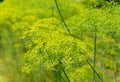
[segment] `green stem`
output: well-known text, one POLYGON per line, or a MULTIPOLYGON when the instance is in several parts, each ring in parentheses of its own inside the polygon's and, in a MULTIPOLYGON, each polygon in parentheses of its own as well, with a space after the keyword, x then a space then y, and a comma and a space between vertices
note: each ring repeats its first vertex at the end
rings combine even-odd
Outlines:
POLYGON ((90 63, 87 59, 86 61, 94 72, 98 77, 101 81, 102 82, 104 82, 100 75, 99 75, 95 69, 90 63))
MULTIPOLYGON (((100 78, 100 76, 95 69, 94 66, 91 65, 88 59, 86 59, 87 64, 90 66, 93 71, 98 77, 101 81, 102 82, 104 82, 102 78, 101 76, 100 78)), ((82 54, 81 51, 80 54, 82 54)), ((79 51, 80 51, 80 50, 79 49, 79 51)))
POLYGON ((60 8, 58 6, 57 0, 55 0, 55 4, 57 8, 59 14, 65 27, 67 31, 69 34, 70 35, 72 35, 66 23, 65 22, 60 10, 60 8))
POLYGON ((94 65, 93 65, 95 69, 96 59, 96 48, 97 38, 97 34, 95 32, 94 37, 94 65))
POLYGON ((70 80, 63 67, 62 64, 61 60, 58 59, 58 60, 61 65, 60 65, 62 70, 68 81, 69 82, 70 82, 70 80))
MULTIPOLYGON (((96 48, 97 36, 96 32, 95 31, 94 38, 94 55, 93 64, 94 70, 96 66, 95 67, 96 61, 96 48)), ((95 71, 93 71, 93 81, 91 82, 95 82, 95 71)))

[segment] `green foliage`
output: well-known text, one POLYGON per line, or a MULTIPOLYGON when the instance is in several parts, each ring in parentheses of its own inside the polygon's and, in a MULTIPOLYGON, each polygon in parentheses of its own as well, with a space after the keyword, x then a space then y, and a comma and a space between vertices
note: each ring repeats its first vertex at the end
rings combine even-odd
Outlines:
MULTIPOLYGON (((87 44, 87 48, 88 48, 93 51, 93 43, 94 33, 97 33, 97 58, 101 60, 100 61, 98 60, 97 59, 98 63, 102 61, 101 66, 106 67, 104 68, 112 71, 115 71, 110 73, 113 74, 114 74, 116 69, 116 64, 120 65, 119 64, 119 61, 115 59, 117 58, 115 57, 118 57, 119 51, 119 45, 118 47, 119 42, 119 38, 117 38, 119 35, 119 31, 118 33, 119 27, 119 23, 120 25, 119 20, 119 15, 115 14, 116 13, 112 14, 108 12, 110 11, 104 11, 100 9, 93 9, 90 11, 84 12, 84 14, 73 16, 75 17, 72 17, 66 21, 69 26, 72 33, 75 37, 80 39, 86 43, 87 44), (105 60, 103 59, 104 57, 105 59, 105 60), (114 63, 113 61, 114 59, 114 63), (94 13, 95 12, 97 13, 94 13)), ((105 76, 104 78, 106 78, 105 76)))
MULTIPOLYGON (((86 58, 88 58, 92 57, 86 47, 85 44, 78 39, 73 38, 75 37, 69 36, 67 35, 65 30, 60 27, 60 21, 54 18, 45 18, 47 19, 43 19, 39 20, 26 30, 24 28, 24 30, 23 34, 20 30, 16 32, 20 32, 21 37, 23 40, 25 44, 25 49, 27 49, 25 54, 26 62, 26 63, 21 70, 27 74, 29 74, 32 70, 33 72, 35 67, 39 67, 40 64, 44 64, 43 65, 46 70, 53 71, 57 70, 56 67, 57 66, 59 65, 59 60, 61 61, 66 71, 71 71, 72 74, 72 69, 76 70, 76 68, 81 67, 85 64, 86 58)), ((18 24, 14 26, 18 28, 19 28, 19 26, 19 24, 18 24)))
POLYGON ((112 2, 108 2, 105 0, 58 0, 58 4, 61 12, 70 31, 72 36, 68 34, 60 19, 57 9, 55 5, 54 0, 40 0, 36 1, 32 0, 21 0, 23 1, 15 0, 6 0, 2 3, 0 3, 0 49, 0 66, 3 66, 0 72, 0 76, 3 74, 8 82, 62 82, 66 82, 70 80, 72 82, 88 82, 92 81, 92 73, 94 69, 99 75, 95 74, 95 79, 97 82, 101 82, 99 76, 103 77, 104 82, 114 82, 116 79, 116 82, 120 80, 119 76, 120 60, 119 61, 120 55, 120 32, 119 34, 120 19, 119 15, 120 13, 120 9, 119 5, 115 6, 112 2), (95 32, 97 34, 96 55, 96 68, 92 69, 86 61, 87 59, 92 66, 93 61, 94 43, 94 36, 95 32), (14 66, 14 71, 13 69, 14 66))

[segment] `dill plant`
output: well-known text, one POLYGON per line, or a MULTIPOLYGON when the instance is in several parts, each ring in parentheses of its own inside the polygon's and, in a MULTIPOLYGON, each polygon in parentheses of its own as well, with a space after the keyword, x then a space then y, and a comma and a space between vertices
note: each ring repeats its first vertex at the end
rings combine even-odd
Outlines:
MULTIPOLYGON (((66 29, 61 28, 61 22, 54 18, 42 19, 35 23, 29 26, 30 25, 26 26, 29 27, 20 35, 23 40, 25 44, 26 51, 25 55, 26 63, 24 67, 23 65, 22 71, 28 74, 38 69, 37 67, 41 66, 44 71, 47 70, 56 72, 57 75, 56 78, 62 81, 66 80, 67 81, 71 80, 76 81, 82 80, 87 82, 88 80, 89 82, 90 78, 87 80, 83 77, 90 77, 88 76, 84 76, 80 70, 79 69, 83 69, 85 65, 87 68, 85 69, 93 70, 97 75, 99 77, 95 79, 98 81, 100 80, 98 78, 101 78, 101 75, 96 72, 95 70, 99 71, 100 67, 93 68, 89 62, 88 63, 84 63, 86 62, 86 58, 84 61, 80 61, 76 60, 76 57, 74 58, 75 57, 69 54, 76 54, 81 52, 77 51, 79 48, 84 49, 80 46, 84 46, 86 44, 88 49, 94 51, 93 48, 93 43, 94 33, 97 33, 97 50, 99 50, 95 53, 99 55, 96 56, 97 59, 99 56, 101 60, 96 59, 96 64, 100 62, 101 61, 103 56, 100 57, 100 56, 100 53, 104 52, 104 51, 101 46, 100 48, 101 41, 102 39, 104 43, 106 34, 111 37, 111 31, 117 33, 115 29, 118 29, 119 24, 118 17, 111 22, 112 21, 105 21, 108 19, 113 19, 114 17, 106 11, 104 11, 100 9, 94 9, 88 12, 84 11, 84 14, 80 15, 77 15, 70 18, 66 21, 65 21, 71 31, 72 35, 73 36, 68 35, 65 30, 66 29), (83 45, 79 45, 75 42, 82 42, 78 39, 81 38, 81 40, 85 42, 85 44, 83 45), (81 73, 77 75, 80 76, 78 77, 73 77, 76 75, 75 73, 81 73), (72 70, 76 70, 76 72, 74 73, 73 74, 72 70), (73 48, 73 46, 76 46, 76 48, 73 48), (61 63, 59 62, 62 62, 62 66, 61 68, 61 63), (96 26, 97 30, 94 29, 96 26), (67 59, 70 61, 65 61, 67 59), (81 79, 79 78, 81 76, 82 77, 81 79), (114 26, 115 28, 111 27, 114 26), (88 67, 91 66, 91 68, 88 67), (36 66, 36 69, 33 68, 35 68, 36 66), (65 47, 66 45, 66 49, 65 47), (70 47, 70 51, 69 49, 70 47), (67 51, 68 49, 68 53, 67 51)), ((100 64, 106 65, 108 63, 104 64, 106 61, 107 60, 103 60, 105 61, 100 64)), ((82 56, 79 54, 80 58, 83 58, 88 56, 82 56)), ((18 25, 19 26, 14 26, 16 27, 20 26, 18 25)), ((82 51, 84 51, 87 49, 85 48, 86 49, 82 51)), ((87 51, 88 53, 90 52, 88 51, 87 51)), ((113 15, 116 16, 118 15, 113 15)), ((106 46, 108 45, 103 45, 106 46)), ((114 51, 117 52, 119 51, 114 51)), ((90 58, 92 57, 91 55, 90 58)))
MULTIPOLYGON (((110 59, 112 60, 108 60, 112 63, 113 59, 114 59, 116 53, 116 57, 118 57, 117 54, 118 53, 120 52, 116 50, 114 50, 115 49, 118 49, 118 47, 115 47, 117 43, 118 44, 120 43, 114 40, 117 40, 114 38, 118 36, 115 34, 119 33, 117 31, 119 30, 118 26, 119 20, 119 16, 114 14, 111 14, 107 11, 106 11, 99 9, 93 9, 90 11, 84 12, 84 14, 81 13, 81 15, 77 15, 67 20, 67 24, 69 25, 71 32, 75 37, 81 39, 86 43, 87 47, 88 48, 93 51, 94 47, 93 48, 94 33, 97 33, 97 49, 96 47, 97 51, 96 54, 98 55, 95 57, 99 59, 96 59, 96 63, 98 63, 102 61, 103 61, 104 57, 107 58, 104 56, 110 57, 112 58, 110 59), (111 44, 111 41, 113 42, 112 45, 113 43, 112 47, 114 46, 114 48, 113 50, 111 47, 111 49, 105 50, 108 48, 108 44, 110 46, 109 41, 111 44), (111 55, 109 54, 112 53, 113 51, 114 57, 109 56, 111 55), (105 42, 106 44, 101 44, 105 42), (109 52, 110 51, 110 52, 111 53, 107 53, 105 52, 109 52), (109 42, 107 43, 106 42, 106 40, 109 42), (94 28, 96 28, 96 32, 95 30, 94 28), (109 39, 108 41, 107 39, 109 38, 109 39), (101 45, 102 47, 99 46, 101 45), (82 32, 82 36, 81 34, 82 32), (112 50, 111 52, 110 50, 112 50), (95 12, 97 13, 94 13, 95 12), (88 43, 89 42, 91 43, 88 43)), ((101 63, 101 67, 99 67, 97 65, 96 69, 98 69, 99 68, 100 70, 104 68, 105 69, 103 65, 105 62, 105 61, 101 63)), ((116 64, 114 61, 114 66, 110 66, 111 67, 115 69, 115 64, 116 64)), ((106 76, 105 78, 103 73, 103 78, 104 78, 106 82, 107 81, 106 76)), ((108 64, 110 65, 110 63, 108 64)), ((112 72, 111 74, 113 74, 112 72)))
MULTIPOLYGON (((26 37, 22 37, 23 41, 25 41, 25 47, 27 50, 25 54, 26 62, 27 63, 23 66, 22 71, 28 74, 35 70, 34 68, 39 66, 39 65, 43 64, 44 69, 50 71, 57 71, 59 70, 55 68, 58 66, 60 65, 58 64, 62 64, 63 67, 61 67, 62 70, 64 75, 66 76, 63 77, 62 75, 60 76, 64 78, 68 75, 70 77, 69 72, 70 70, 72 73, 72 70, 77 68, 78 67, 82 67, 85 63, 86 58, 91 58, 91 56, 84 43, 77 39, 76 39, 73 37, 66 34, 65 30, 60 27, 58 29, 59 21, 57 19, 53 18, 50 18, 46 19, 42 19, 37 22, 38 23, 33 24, 30 28, 30 30, 26 30, 22 35, 26 37), (68 74, 66 75, 64 74, 68 74)), ((68 78, 71 79, 73 79, 72 78, 68 78)))
MULTIPOLYGON (((119 31, 120 21, 119 13, 120 6, 111 6, 111 2, 106 9, 103 3, 105 9, 100 9, 96 8, 100 3, 95 0, 89 0, 89 5, 92 6, 92 9, 82 8, 81 3, 77 3, 71 0, 72 6, 70 4, 66 4, 67 0, 62 5, 62 1, 58 3, 63 17, 63 20, 69 28, 70 32, 72 36, 67 33, 62 23, 56 18, 59 18, 57 14, 55 5, 54 5, 53 1, 48 1, 48 3, 44 0, 36 1, 36 2, 32 1, 27 5, 20 1, 19 8, 14 5, 10 6, 6 1, 7 6, 0 4, 6 8, 0 9, 0 14, 1 18, 0 20, 1 26, 0 31, 0 44, 3 49, 2 54, 11 54, 13 52, 17 53, 16 58, 13 54, 12 57, 16 59, 12 59, 15 63, 14 65, 18 66, 16 69, 17 72, 16 77, 20 76, 21 77, 13 80, 19 79, 19 82, 22 77, 22 80, 30 82, 34 82, 39 81, 44 82, 49 80, 53 82, 88 82, 92 81, 92 72, 96 73, 95 74, 95 79, 97 82, 101 82, 101 79, 104 79, 105 82, 111 82, 119 80, 119 70, 120 62, 119 64, 120 42, 120 35, 119 31), (25 75, 20 74, 18 62, 19 58, 17 59, 17 55, 24 54, 24 64, 21 69, 25 75), (94 66, 92 65, 93 61, 93 51, 96 51, 96 65, 94 66), (95 42, 96 46, 92 44, 95 42), (7 50, 5 46, 9 47, 7 50), (81 12, 75 12, 79 10, 81 12), (97 36, 94 37, 95 33, 97 36), (26 75, 27 79, 24 78, 26 75), (8 53, 9 50, 11 53, 8 53), (92 2, 94 3, 93 6, 92 2), (10 49, 9 44, 11 47, 10 49), (40 3, 40 5, 37 4, 40 3), (96 49, 93 48, 96 47, 96 49), (4 25, 3 23, 4 20, 4 25)), ((9 3, 15 3, 13 1, 9 1, 9 3)), ((27 0, 24 1, 27 2, 27 0)), ((15 73, 12 74, 15 75, 15 73)))

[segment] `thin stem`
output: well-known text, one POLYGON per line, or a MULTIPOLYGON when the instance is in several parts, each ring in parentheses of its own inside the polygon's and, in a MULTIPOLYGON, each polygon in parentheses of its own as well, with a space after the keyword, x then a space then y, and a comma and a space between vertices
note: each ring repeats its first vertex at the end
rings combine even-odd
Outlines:
POLYGON ((69 82, 70 82, 70 80, 63 67, 62 64, 61 60, 58 59, 58 60, 61 65, 60 65, 64 74, 66 77, 68 81, 69 82))
POLYGON ((96 61, 96 48, 97 38, 97 34, 95 32, 94 37, 94 65, 93 65, 95 69, 96 65, 95 67, 96 61))
POLYGON ((104 82, 102 78, 100 76, 95 69, 90 63, 87 59, 86 61, 94 72, 102 82, 104 82))
POLYGON ((55 0, 55 4, 57 8, 59 14, 65 27, 66 29, 70 36, 71 35, 72 35, 66 23, 65 22, 60 10, 60 9, 58 5, 57 0, 55 0))
MULTIPOLYGON (((96 61, 96 48, 97 36, 96 32, 95 31, 94 38, 94 55, 93 64, 94 70, 96 66, 95 67, 96 61)), ((95 82, 95 72, 93 70, 93 82, 95 82)))
MULTIPOLYGON (((91 67, 92 70, 94 71, 95 74, 96 74, 101 81, 104 82, 103 79, 101 78, 100 75, 97 73, 97 71, 95 70, 94 66, 91 65, 88 59, 86 59, 87 64, 91 67)), ((80 50, 79 50, 80 51, 80 50)), ((81 52, 80 53, 81 53, 81 52)))

